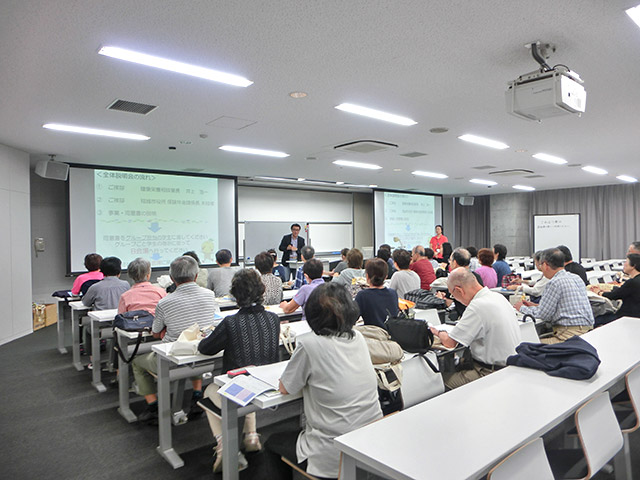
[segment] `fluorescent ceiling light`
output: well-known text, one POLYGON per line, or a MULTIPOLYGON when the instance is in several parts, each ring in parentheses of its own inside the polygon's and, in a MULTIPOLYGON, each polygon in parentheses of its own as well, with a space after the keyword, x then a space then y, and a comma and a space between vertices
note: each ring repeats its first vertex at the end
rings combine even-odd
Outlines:
POLYGON ((372 188, 376 188, 379 186, 375 184, 370 184, 369 187, 372 188))
POLYGON ((235 86, 246 87, 254 83, 243 77, 207 68, 167 59, 125 49, 111 46, 104 46, 98 52, 99 54, 118 59, 139 64, 192 76, 235 86))
POLYGON ((459 139, 464 141, 481 145, 497 149, 506 149, 510 147, 502 142, 497 141, 474 135, 466 134, 458 137, 459 139))
POLYGON ((497 182, 492 181, 488 180, 480 179, 474 179, 476 178, 469 180, 469 182, 477 184, 486 185, 490 186, 497 185, 497 182))
POLYGON ((143 140, 148 140, 151 138, 144 135, 122 132, 84 127, 67 125, 61 124, 49 123, 43 125, 43 128, 52 130, 86 134, 110 137, 119 138, 142 141, 143 140))
POLYGON ((417 124, 417 122, 409 118, 385 112, 348 103, 342 103, 334 108, 344 111, 364 116, 389 122, 405 126, 409 126, 417 124))
POLYGON ((608 172, 605 170, 597 167, 591 166, 585 166, 581 168, 583 169, 582 170, 599 175, 606 175, 608 172))
POLYGON ((632 7, 626 10, 627 15, 640 27, 640 5, 639 5, 635 7, 632 7))
POLYGON ((556 164, 564 164, 568 163, 567 160, 563 159, 563 158, 543 153, 537 153, 533 155, 532 156, 532 157, 537 159, 556 164))
POLYGON ((350 161, 346 160, 335 160, 333 163, 340 166, 360 168, 373 170, 377 170, 382 168, 381 166, 367 163, 350 161))
POLYGON ((522 185, 513 185, 512 188, 525 191, 534 191, 535 189, 536 188, 528 186, 522 185))
POLYGON ((412 172, 413 175, 429 177, 431 178, 444 179, 448 178, 448 176, 447 175, 433 172, 423 171, 422 171, 417 170, 412 172))
POLYGON ((620 175, 616 177, 616 178, 622 181, 633 183, 637 182, 638 180, 637 178, 626 175, 620 175))
POLYGON ((341 181, 337 181, 336 183, 335 181, 336 185, 344 185, 345 182, 341 181))
POLYGON ((225 151, 226 151, 256 155, 282 158, 290 156, 288 154, 283 152, 251 148, 236 146, 224 145, 218 148, 225 151))
POLYGON ((298 180, 296 181, 303 182, 307 179, 300 177, 296 179, 298 180))

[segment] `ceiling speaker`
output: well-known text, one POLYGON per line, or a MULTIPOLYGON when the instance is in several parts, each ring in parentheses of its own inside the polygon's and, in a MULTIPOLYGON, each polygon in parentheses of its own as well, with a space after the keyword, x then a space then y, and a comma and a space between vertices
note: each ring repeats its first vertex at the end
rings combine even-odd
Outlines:
POLYGON ((474 203, 474 197, 470 196, 466 197, 459 197, 459 204, 463 206, 472 206, 474 203))
POLYGON ((51 160, 40 160, 36 165, 35 169, 35 173, 40 176, 44 178, 57 180, 66 181, 68 177, 69 168, 68 164, 51 160))

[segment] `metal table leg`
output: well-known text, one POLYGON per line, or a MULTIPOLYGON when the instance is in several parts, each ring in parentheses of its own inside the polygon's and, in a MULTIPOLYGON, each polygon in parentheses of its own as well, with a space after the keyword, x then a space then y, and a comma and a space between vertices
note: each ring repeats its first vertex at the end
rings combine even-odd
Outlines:
MULTIPOLYGON (((119 398, 119 402, 118 413, 129 423, 137 422, 137 417, 130 408, 129 387, 130 383, 129 376, 129 364, 123 361, 119 361, 119 376, 118 380, 119 398)), ((118 333, 118 345, 124 352, 128 351, 128 338, 118 333)))
POLYGON ((163 359, 160 355, 156 355, 158 364, 157 371, 158 403, 158 422, 159 444, 157 448, 158 453, 176 469, 184 466, 184 462, 172 447, 170 392, 169 362, 163 359))
POLYGON ((67 302, 59 299, 57 307, 58 318, 57 327, 57 347, 58 351, 62 354, 66 354, 67 350, 64 345, 64 307, 67 302))
POLYGON ((239 476, 238 467, 238 405, 221 395, 222 405, 222 435, 224 446, 222 454, 223 458, 222 460, 223 480, 238 480, 239 476))
POLYGON ((72 333, 72 365, 79 371, 83 371, 84 368, 80 360, 80 339, 79 326, 82 314, 82 312, 72 309, 71 311, 72 333))
POLYGON ((100 338, 100 322, 90 317, 91 337, 93 370, 92 371, 92 385, 101 393, 106 392, 106 388, 101 380, 100 338))

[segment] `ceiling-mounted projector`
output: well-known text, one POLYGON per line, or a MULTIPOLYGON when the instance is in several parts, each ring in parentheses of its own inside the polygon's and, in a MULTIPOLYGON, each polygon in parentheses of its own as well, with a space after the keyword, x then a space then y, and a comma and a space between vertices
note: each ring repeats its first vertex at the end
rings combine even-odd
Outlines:
POLYGON ((540 69, 520 76, 515 80, 508 83, 508 87, 505 94, 507 112, 520 118, 537 121, 547 118, 569 114, 575 114, 579 116, 585 111, 586 99, 586 91, 583 86, 583 82, 577 73, 573 72, 563 65, 557 65, 552 68, 547 65, 543 56, 548 58, 547 51, 556 49, 553 45, 536 42, 526 45, 531 49, 533 57, 540 65, 540 69))

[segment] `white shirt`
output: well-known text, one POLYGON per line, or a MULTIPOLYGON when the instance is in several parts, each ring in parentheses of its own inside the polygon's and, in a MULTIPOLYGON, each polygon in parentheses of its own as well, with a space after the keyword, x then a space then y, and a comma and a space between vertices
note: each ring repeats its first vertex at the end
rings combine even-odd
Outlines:
POLYGON ((491 291, 485 287, 476 294, 467 307, 461 319, 448 335, 458 343, 470 347, 472 358, 483 363, 494 365, 505 365, 507 357, 515 354, 515 347, 521 343, 520 329, 514 309, 501 293, 491 291))

